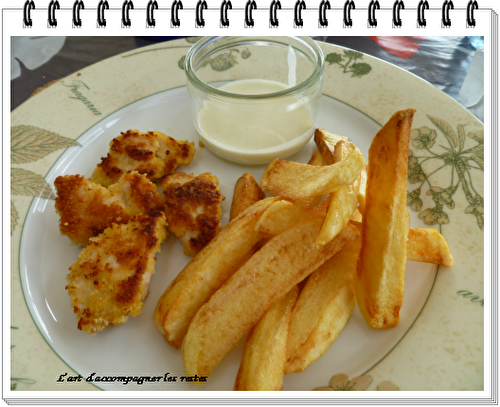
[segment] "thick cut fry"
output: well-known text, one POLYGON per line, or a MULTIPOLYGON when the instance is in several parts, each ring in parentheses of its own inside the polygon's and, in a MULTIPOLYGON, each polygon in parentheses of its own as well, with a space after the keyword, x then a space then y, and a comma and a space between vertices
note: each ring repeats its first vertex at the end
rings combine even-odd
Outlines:
POLYGON ((209 375, 225 356, 261 318, 278 298, 284 295, 327 260, 340 250, 344 244, 356 238, 360 234, 354 226, 349 225, 327 245, 317 248, 314 244, 321 225, 321 219, 298 224, 270 240, 245 263, 197 312, 190 325, 182 345, 182 353, 185 370, 188 375, 209 375))
MULTIPOLYGON (((322 196, 313 196, 315 197, 300 198, 293 201, 297 204, 303 206, 307 208, 313 208, 317 206, 322 196)), ((319 151, 314 151, 308 163, 309 165, 324 166, 324 161, 322 156, 319 151)))
POLYGON ((447 244, 443 236, 435 229, 427 229, 414 228, 416 229, 409 229, 407 249, 407 260, 409 260, 449 266, 453 266, 453 259, 451 255, 447 244))
POLYGON ((267 207, 281 198, 269 198, 257 202, 228 224, 198 255, 194 257, 171 283, 159 300, 154 315, 154 322, 159 331, 163 334, 166 341, 176 348, 179 348, 192 318, 198 310, 211 296, 250 256, 252 247, 262 238, 255 230, 255 224, 267 207))
POLYGON ((234 390, 265 391, 278 391, 282 390, 283 383, 288 331, 292 307, 295 303, 300 289, 296 286, 285 295, 276 301, 270 309, 250 331, 246 341, 242 359, 235 382, 234 390))
POLYGON ((334 160, 333 158, 335 145, 340 141, 350 141, 347 137, 342 136, 329 132, 322 128, 315 129, 314 140, 316 145, 326 164, 329 165, 334 164, 334 160))
POLYGON ((230 221, 256 202, 265 198, 265 194, 260 187, 251 174, 247 172, 238 179, 235 186, 230 212, 230 221))
POLYGON ((365 161, 360 151, 350 142, 351 153, 345 159, 338 163, 324 166, 316 166, 278 159, 273 160, 267 167, 261 180, 261 187, 267 191, 293 200, 322 195, 333 192, 346 185, 352 184, 357 178, 361 171, 366 165, 365 161))
POLYGON ((321 212, 312 210, 286 200, 278 201, 269 206, 259 219, 256 225, 256 231, 265 237, 272 237, 295 225, 300 222, 307 220, 321 219, 325 216, 321 212))
POLYGON ((285 374, 302 372, 322 355, 336 339, 349 319, 356 303, 353 285, 360 246, 360 238, 347 244, 335 255, 310 275, 292 311, 288 336, 287 357, 285 364, 285 374))
POLYGON ((399 321, 399 313, 403 302, 407 239, 409 228, 406 200, 408 154, 411 126, 415 110, 409 109, 395 113, 377 134, 372 142, 369 152, 365 211, 362 226, 362 246, 359 258, 355 288, 358 306, 365 320, 370 327, 378 329, 395 327, 399 321))

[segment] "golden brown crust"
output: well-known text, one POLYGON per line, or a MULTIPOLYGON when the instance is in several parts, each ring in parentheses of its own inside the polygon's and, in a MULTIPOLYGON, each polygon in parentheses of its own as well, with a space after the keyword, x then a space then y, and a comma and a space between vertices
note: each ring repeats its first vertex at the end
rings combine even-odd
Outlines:
POLYGON ((207 245, 221 228, 221 217, 222 207, 221 203, 224 198, 219 189, 217 177, 209 173, 205 173, 198 176, 178 172, 165 176, 160 183, 164 194, 165 202, 165 211, 170 231, 180 239, 185 248, 184 253, 188 255, 194 255, 207 245))
POLYGON ((110 324, 118 325, 126 321, 129 316, 136 316, 141 312, 148 289, 150 278, 154 272, 155 256, 166 236, 166 220, 163 212, 157 211, 147 215, 138 215, 125 224, 115 224, 103 232, 100 236, 91 239, 87 247, 83 249, 75 263, 69 268, 70 272, 67 278, 68 284, 66 288, 71 299, 71 303, 78 322, 78 328, 90 334, 103 330, 110 324))
POLYGON ((189 165, 195 153, 194 143, 186 141, 178 141, 157 131, 142 133, 137 130, 129 130, 122 133, 110 142, 110 150, 106 157, 103 157, 92 175, 92 180, 104 186, 108 186, 116 182, 122 174, 135 170, 147 176, 151 180, 156 180, 173 171, 182 165, 189 165))
POLYGON ((97 236, 114 223, 126 223, 133 215, 147 213, 163 209, 162 202, 154 184, 149 181, 146 177, 135 172, 131 172, 122 176, 118 182, 107 189, 91 181, 80 175, 69 175, 57 177, 54 183, 57 193, 55 204, 56 211, 60 216, 60 233, 67 236, 77 245, 86 246, 90 238, 97 236))

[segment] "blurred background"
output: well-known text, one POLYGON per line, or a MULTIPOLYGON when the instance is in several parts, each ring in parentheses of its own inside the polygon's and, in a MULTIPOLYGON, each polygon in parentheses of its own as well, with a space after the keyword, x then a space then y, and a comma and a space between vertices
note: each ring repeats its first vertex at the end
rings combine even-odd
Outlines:
MULTIPOLYGON (((445 37, 363 36, 333 37, 312 37, 316 40, 346 47, 376 57, 406 70, 426 80, 450 96, 471 111, 480 120, 484 122, 484 37, 445 37)), ((25 101, 35 92, 66 76, 109 57, 158 42, 176 39, 181 37, 80 37, 13 37, 11 49, 11 111, 25 101)))

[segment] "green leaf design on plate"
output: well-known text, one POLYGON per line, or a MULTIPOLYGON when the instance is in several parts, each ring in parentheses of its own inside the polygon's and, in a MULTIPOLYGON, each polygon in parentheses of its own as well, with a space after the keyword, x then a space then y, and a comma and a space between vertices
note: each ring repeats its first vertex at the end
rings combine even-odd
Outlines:
MULTIPOLYGON (((230 69, 235 66, 238 62, 237 56, 239 56, 243 59, 247 59, 251 56, 251 52, 246 48, 241 51, 237 49, 232 49, 226 52, 211 58, 207 58, 201 65, 201 67, 210 66, 214 71, 221 72, 230 69)), ((182 56, 178 62, 178 66, 180 69, 184 69, 185 56, 182 56)))
POLYGON ((431 122, 444 134, 452 148, 457 148, 458 144, 457 136, 452 127, 445 121, 441 119, 428 115, 427 115, 431 122))
POLYGON ((474 187, 473 179, 471 175, 472 171, 484 171, 484 131, 466 132, 466 125, 458 124, 456 132, 446 121, 436 117, 428 115, 429 120, 433 123, 442 136, 446 138, 450 147, 440 144, 438 132, 426 126, 411 130, 411 146, 418 150, 418 154, 411 150, 409 151, 408 170, 408 181, 412 184, 417 184, 417 188, 407 192, 407 204, 414 212, 420 212, 418 216, 428 225, 441 225, 449 223, 449 215, 443 208, 455 209, 454 195, 459 189, 463 192, 469 205, 465 208, 465 213, 475 216, 479 227, 482 231, 484 227, 484 200, 474 187), (432 175, 442 171, 449 174, 449 185, 435 185, 431 179, 432 175), (431 196, 436 206, 423 209, 423 202, 421 198, 422 186, 427 182, 428 188, 426 194, 431 196), (465 148, 466 136, 477 143, 470 148, 465 148), (423 166, 432 163, 433 171, 426 173, 423 166))
POLYGON ((359 52, 355 51, 348 50, 344 50, 344 54, 330 53, 325 57, 325 61, 329 63, 329 65, 336 64, 343 68, 343 73, 352 73, 351 77, 357 77, 359 78, 368 74, 371 72, 372 68, 368 63, 362 62, 355 62, 363 58, 363 54, 359 52))
MULTIPOLYGON (((28 384, 32 384, 36 383, 36 380, 27 378, 25 378, 11 377, 11 383, 10 390, 12 391, 17 390, 17 386, 19 383, 28 384)), ((11 325, 11 329, 18 329, 18 327, 12 326, 11 325)), ((16 346, 14 345, 11 346, 11 351, 16 346)))
POLYGON ((329 63, 330 65, 333 64, 338 64, 343 60, 343 56, 341 54, 335 53, 330 53, 325 57, 325 61, 329 63))
POLYGON ((11 194, 14 195, 41 197, 51 199, 55 199, 55 196, 49 184, 45 181, 43 177, 31 171, 20 168, 11 168, 11 194))
POLYGON ((79 146, 80 144, 74 140, 37 127, 25 125, 11 127, 11 159, 12 163, 17 164, 32 162, 44 157, 49 154, 57 150, 73 146, 79 146))
POLYGON ((13 201, 11 199, 11 236, 17 224, 18 218, 19 220, 19 215, 16 209, 13 201))

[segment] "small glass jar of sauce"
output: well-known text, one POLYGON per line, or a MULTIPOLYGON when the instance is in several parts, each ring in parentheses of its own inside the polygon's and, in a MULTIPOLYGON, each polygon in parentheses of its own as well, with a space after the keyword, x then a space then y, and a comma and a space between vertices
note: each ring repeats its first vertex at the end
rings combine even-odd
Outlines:
POLYGON ((189 51, 185 60, 187 83, 192 102, 193 121, 201 140, 207 148, 220 157, 235 162, 247 164, 266 164, 275 158, 287 158, 301 149, 310 139, 314 133, 322 87, 324 59, 321 49, 314 41, 306 37, 203 37, 189 51))

